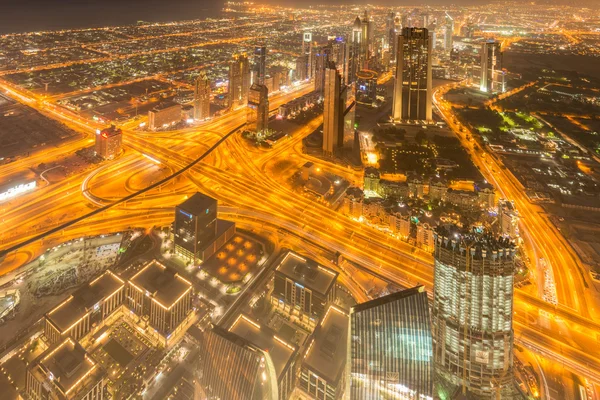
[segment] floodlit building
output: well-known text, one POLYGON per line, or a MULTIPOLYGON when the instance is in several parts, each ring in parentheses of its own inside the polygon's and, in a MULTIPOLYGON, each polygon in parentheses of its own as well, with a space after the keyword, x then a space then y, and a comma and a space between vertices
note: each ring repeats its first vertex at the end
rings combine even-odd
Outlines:
POLYGON ((62 342, 65 338, 70 337, 76 341, 78 341, 92 331, 97 330, 104 325, 106 318, 125 302, 125 282, 118 276, 109 270, 80 288, 52 310, 45 314, 44 321, 44 334, 50 343, 62 342))
POLYGON ((328 304, 334 302, 336 295, 335 285, 338 273, 328 268, 319 265, 314 261, 300 256, 290 251, 284 257, 276 268, 273 280, 273 290, 271 294, 271 300, 274 306, 290 314, 298 317, 303 321, 314 324, 325 315, 328 304))
POLYGON ((235 223, 217 218, 217 200, 200 193, 196 193, 181 204, 176 207, 173 232, 174 236, 174 253, 183 258, 191 262, 204 261, 214 254, 221 246, 235 234, 235 223))
POLYGON ((515 265, 515 248, 510 240, 480 233, 466 232, 453 228, 438 228, 435 235, 434 266, 434 292, 432 314, 434 353, 436 372, 450 393, 455 388, 463 393, 489 398, 498 397, 505 398, 505 392, 512 389, 513 341, 512 316, 513 308, 513 276, 515 265))
POLYGON ((102 400, 105 396, 106 373, 103 369, 85 350, 81 345, 71 338, 65 338, 61 342, 56 343, 45 351, 28 366, 26 376, 26 383, 25 392, 28 399, 42 400, 46 399, 59 400, 102 400))
POLYGON ((504 73, 502 70, 502 61, 503 55, 501 47, 501 42, 494 40, 488 40, 483 42, 481 48, 481 72, 480 89, 481 91, 491 93, 496 92, 505 93, 505 87, 504 73))
POLYGON ((351 399, 378 399, 389 398, 433 400, 433 362, 430 318, 427 294, 422 286, 414 288, 398 292, 353 306, 350 311, 350 330, 347 347, 348 358, 347 367, 348 379, 346 396, 351 399))
POLYGON ((362 69, 363 61, 363 55, 361 51, 363 44, 362 44, 365 39, 363 35, 361 19, 357 16, 353 24, 351 37, 349 45, 347 49, 348 73, 346 77, 346 85, 355 82, 357 73, 362 69))
POLYGON ((345 391, 346 373, 345 369, 347 357, 347 342, 349 326, 349 318, 347 314, 336 306, 330 306, 321 322, 316 328, 302 360, 298 386, 313 398, 319 400, 334 400, 341 399, 345 391))
POLYGON ((498 217, 500 228, 500 233, 504 235, 514 239, 519 237, 519 230, 518 225, 519 219, 519 215, 518 211, 515 206, 514 201, 510 201, 505 199, 500 199, 498 202, 498 217))
POLYGON ((327 68, 329 64, 331 53, 331 48, 327 46, 318 49, 314 57, 315 73, 315 91, 319 92, 323 92, 325 88, 325 79, 327 68))
POLYGON ((404 28, 397 41, 397 65, 394 85, 392 115, 393 121, 432 121, 432 66, 431 62, 432 50, 431 38, 427 29, 421 28, 404 28))
POLYGON ((144 265, 136 274, 127 281, 128 291, 128 307, 144 321, 148 322, 150 328, 154 330, 165 346, 169 343, 169 339, 180 331, 184 322, 188 319, 192 311, 192 302, 193 288, 191 282, 182 277, 174 270, 161 264, 157 260, 152 260, 144 265))
POLYGON ((229 107, 233 107, 246 106, 248 99, 248 94, 250 86, 250 77, 249 60, 245 53, 241 54, 235 54, 229 64, 229 107))
POLYGON ((113 126, 104 129, 95 136, 95 151, 96 155, 101 157, 104 159, 112 159, 120 154, 122 145, 122 129, 113 126))
POLYGON ((248 105, 247 122, 253 126, 254 126, 255 132, 263 132, 268 129, 269 111, 268 89, 265 85, 257 84, 253 84, 250 89, 248 100, 248 105))
POLYGON ((262 352, 263 360, 265 367, 265 372, 266 380, 264 386, 268 385, 270 394, 263 397, 280 400, 287 400, 290 396, 295 384, 295 368, 298 351, 297 347, 287 342, 280 337, 272 330, 266 326, 262 326, 244 314, 240 314, 229 329, 230 332, 247 341, 250 346, 262 352))
POLYGON ((151 130, 155 130, 167 127, 181 121, 182 111, 182 106, 169 100, 168 102, 164 102, 158 105, 148 112, 148 128, 151 130))
POLYGON ((193 105, 194 115, 194 119, 199 120, 204 120, 210 117, 210 103, 211 89, 210 82, 204 71, 202 71, 197 79, 196 79, 194 87, 194 100, 193 105))

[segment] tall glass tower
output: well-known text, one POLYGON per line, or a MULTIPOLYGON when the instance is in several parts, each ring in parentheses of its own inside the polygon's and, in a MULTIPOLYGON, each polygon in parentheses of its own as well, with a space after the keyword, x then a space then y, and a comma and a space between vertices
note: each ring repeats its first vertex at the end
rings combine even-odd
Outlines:
POLYGON ((350 399, 375 400, 393 398, 426 400, 433 398, 433 359, 428 298, 422 285, 414 288, 395 293, 352 307, 350 313, 350 324, 351 330, 348 341, 348 359, 347 367, 349 374, 347 393, 350 399))

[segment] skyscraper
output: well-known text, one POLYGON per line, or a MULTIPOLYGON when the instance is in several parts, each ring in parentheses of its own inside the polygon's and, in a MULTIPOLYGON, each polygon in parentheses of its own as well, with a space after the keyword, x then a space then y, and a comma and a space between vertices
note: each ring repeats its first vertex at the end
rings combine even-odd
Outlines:
POLYGON ((390 49, 394 49, 395 47, 396 28, 395 23, 395 13, 391 10, 386 17, 386 31, 387 33, 386 37, 387 43, 386 43, 388 48, 390 49))
POLYGON ((453 19, 447 12, 445 18, 444 41, 444 47, 447 52, 451 51, 453 47, 454 20, 453 19))
POLYGON ((497 238, 481 233, 460 231, 456 228, 439 228, 434 235, 435 244, 434 257, 434 294, 432 311, 433 343, 435 367, 441 383, 450 391, 455 389, 478 396, 507 398, 512 386, 512 367, 513 331, 512 327, 514 258, 515 250, 512 242, 503 238, 497 238))
POLYGON ((394 121, 410 120, 414 121, 423 120, 432 121, 432 99, 431 38, 427 29, 421 28, 403 28, 402 34, 398 36, 397 45, 397 66, 394 87, 392 117, 394 121))
POLYGON ((244 106, 247 104, 249 87, 250 87, 250 75, 248 58, 245 53, 241 54, 235 54, 229 64, 229 106, 232 107, 244 106))
POLYGON ((307 79, 308 79, 308 67, 309 67, 308 63, 309 55, 303 54, 296 58, 295 79, 298 80, 303 81, 307 79))
POLYGON ((210 115, 210 99, 211 91, 210 82, 207 77, 205 72, 203 70, 197 79, 196 79, 194 87, 194 119, 198 120, 202 120, 207 119, 210 115))
POLYGON ((491 93, 494 92, 504 92, 505 88, 502 70, 502 58, 503 54, 501 48, 501 42, 494 40, 488 40, 482 43, 481 52, 481 72, 480 91, 491 93))
POLYGON ((264 132, 268 127, 269 110, 268 91, 267 87, 265 85, 253 84, 250 89, 248 101, 248 107, 247 122, 251 124, 255 124, 255 131, 258 133, 264 132))
POLYGON ((331 53, 328 61, 334 61, 343 79, 343 83, 348 84, 348 67, 347 52, 347 48, 346 37, 340 36, 330 41, 329 46, 331 50, 331 53))
POLYGON ((349 373, 347 395, 351 399, 372 399, 395 398, 424 400, 433 398, 433 367, 432 342, 428 298, 423 286, 417 287, 392 294, 354 306, 350 311, 350 334, 348 340, 348 357, 347 368, 349 373))
POLYGON ((374 32, 374 26, 368 15, 368 11, 365 9, 363 18, 361 22, 362 40, 360 49, 361 57, 361 69, 368 69, 370 60, 373 52, 374 32))
POLYGON ((324 103, 323 122, 323 151, 325 156, 333 156, 339 148, 343 146, 344 138, 344 122, 345 100, 345 85, 342 88, 341 77, 334 63, 330 61, 325 71, 324 103))
POLYGON ((320 92, 324 91, 325 81, 325 72, 327 67, 330 60, 331 53, 331 49, 328 45, 317 50, 314 58, 315 70, 315 79, 314 83, 315 87, 315 91, 320 92))
POLYGON ((313 50, 312 33, 308 32, 304 32, 303 36, 301 57, 302 56, 306 57, 306 79, 312 78, 313 68, 314 70, 313 50))
POLYGON ((257 46, 254 51, 254 55, 252 75, 252 84, 258 84, 263 85, 265 84, 266 68, 266 46, 257 46))
POLYGON ((350 44, 347 49, 348 73, 346 84, 352 84, 356 79, 356 73, 362 69, 362 60, 361 53, 362 43, 364 39, 363 35, 361 19, 357 16, 353 24, 350 44))
POLYGON ((174 238, 175 252, 185 255, 189 259, 195 260, 202 248, 215 239, 217 232, 217 200, 200 193, 197 193, 176 207, 174 227, 174 238))

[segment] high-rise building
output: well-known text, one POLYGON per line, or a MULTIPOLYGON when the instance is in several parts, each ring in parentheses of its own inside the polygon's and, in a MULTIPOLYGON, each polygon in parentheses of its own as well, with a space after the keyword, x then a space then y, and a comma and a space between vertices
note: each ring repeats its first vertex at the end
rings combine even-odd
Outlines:
POLYGON ((330 156, 335 155, 340 147, 343 147, 344 141, 344 125, 345 95, 346 87, 341 84, 341 77, 334 63, 330 62, 325 71, 324 107, 323 118, 323 151, 325 155, 330 156))
POLYGON ((457 228, 438 228, 434 236, 435 243, 434 258, 434 292, 432 312, 433 343, 436 372, 440 379, 440 384, 447 392, 462 391, 463 395, 470 394, 487 398, 508 398, 507 393, 512 390, 513 338, 512 320, 513 302, 513 277, 515 262, 515 248, 510 240, 481 233, 461 231, 457 228))
POLYGON ((306 56, 306 79, 312 78, 312 74, 314 69, 313 48, 312 33, 308 32, 304 32, 303 34, 302 49, 301 56, 306 56))
POLYGON ((204 120, 210 117, 210 103, 211 89, 210 82, 204 71, 202 71, 197 79, 196 79, 194 87, 194 119, 199 120, 204 120))
POLYGON ((444 35, 444 49, 448 52, 452 50, 453 46, 454 23, 454 21, 452 17, 447 13, 446 14, 445 18, 444 35))
POLYGON ((364 40, 361 19, 357 16, 353 24, 351 40, 347 49, 348 74, 346 84, 350 84, 356 81, 356 73, 362 69, 362 58, 361 54, 362 44, 364 40))
POLYGON ((357 76, 356 87, 356 102, 364 104, 371 106, 375 104, 377 92, 377 74, 373 71, 367 70, 363 70, 358 72, 357 76))
POLYGON ((348 360, 347 364, 348 378, 348 386, 346 394, 350 399, 372 399, 395 398, 424 400, 433 398, 433 363, 431 326, 427 293, 421 285, 414 288, 398 292, 354 306, 350 311, 350 334, 348 338, 348 360))
POLYGON ((265 84, 266 68, 266 55, 267 51, 265 46, 257 46, 254 51, 254 56, 252 74, 252 84, 258 84, 263 85, 265 84))
POLYGON ((215 239, 217 231, 217 200, 200 193, 197 193, 176 207, 174 227, 174 238, 175 252, 183 254, 189 259, 195 260, 203 248, 215 239))
POLYGON ((386 32, 387 34, 385 38, 387 47, 389 49, 395 49, 396 27, 395 22, 396 16, 394 11, 390 11, 386 17, 386 32))
POLYGON ((502 62, 503 54, 501 48, 501 42, 494 40, 488 40, 482 43, 481 52, 481 74, 480 89, 481 91, 490 93, 495 92, 505 92, 504 75, 502 69, 502 62))
POLYGON ((246 106, 248 98, 248 93, 250 86, 250 74, 248 58, 245 53, 242 54, 235 54, 229 64, 229 107, 233 107, 246 106))
POLYGON ((269 109, 268 90, 265 85, 257 84, 253 84, 250 89, 248 100, 248 107, 247 122, 252 125, 254 125, 255 132, 263 132, 268 129, 269 109))
POLYGON ((95 140, 95 151, 96 155, 101 157, 104 159, 112 159, 116 157, 121 152, 122 138, 122 129, 112 126, 104 129, 101 132, 97 133, 95 140))
POLYGON ((338 70, 342 76, 344 85, 348 83, 348 74, 347 45, 345 37, 339 36, 329 42, 329 46, 331 50, 331 53, 328 61, 334 61, 338 70))
POLYGON ((394 86, 392 116, 394 121, 410 120, 415 121, 432 121, 432 91, 431 38, 427 29, 421 28, 403 28, 402 34, 398 36, 397 51, 397 66, 394 86))
POLYGON ((303 54, 296 58, 295 77, 296 80, 303 81, 309 78, 309 55, 303 54))
POLYGON ((365 9, 363 19, 361 20, 362 40, 360 49, 361 57, 361 69, 368 69, 370 60, 373 53, 374 39, 374 25, 372 20, 370 20, 367 9, 366 11, 365 9))
POLYGON ((330 60, 331 54, 331 49, 328 45, 317 50, 316 54, 314 56, 315 73, 314 71, 315 80, 314 83, 315 87, 315 91, 320 92, 324 92, 325 80, 325 72, 330 60))

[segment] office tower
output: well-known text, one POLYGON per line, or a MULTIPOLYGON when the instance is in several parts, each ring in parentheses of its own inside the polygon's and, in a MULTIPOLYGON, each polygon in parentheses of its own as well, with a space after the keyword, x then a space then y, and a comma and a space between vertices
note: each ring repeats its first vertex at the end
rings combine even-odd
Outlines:
POLYGON ((345 37, 337 37, 329 42, 329 48, 331 49, 331 53, 328 61, 334 61, 338 70, 342 76, 344 85, 348 82, 348 73, 347 50, 347 45, 345 37))
POLYGON ((395 13, 391 10, 386 17, 386 33, 387 47, 388 49, 392 49, 394 48, 396 33, 395 18, 395 13))
POLYGON ((197 259, 202 249, 216 237, 217 229, 217 200, 214 199, 200 193, 197 193, 176 207, 174 227, 174 238, 175 252, 180 253, 189 259, 193 260, 197 259))
POLYGON ((309 55, 300 55, 300 56, 296 58, 296 62, 295 75, 296 80, 303 81, 309 78, 308 72, 309 64, 308 59, 309 61, 309 55))
POLYGON ((245 53, 241 54, 235 54, 229 64, 229 107, 234 107, 245 106, 247 103, 249 87, 250 87, 250 75, 248 58, 245 53))
POLYGON ((373 71, 368 70, 358 71, 356 85, 356 100, 357 102, 371 106, 375 104, 377 91, 377 74, 373 71))
POLYGON ((439 228, 434 235, 435 244, 434 257, 434 292, 432 312, 433 343, 436 372, 442 385, 451 390, 458 389, 465 395, 470 394, 487 398, 505 398, 512 387, 512 360, 513 338, 512 320, 513 298, 513 281, 515 248, 510 240, 481 233, 463 231, 454 228, 439 228))
POLYGON ((344 123, 345 97, 346 87, 341 85, 341 77, 334 63, 330 62, 325 71, 324 107, 323 118, 323 154, 330 157, 335 156, 339 148, 343 147, 344 139, 344 123))
POLYGON ((194 87, 194 119, 199 120, 204 120, 210 117, 210 99, 211 91, 210 82, 204 71, 202 71, 197 79, 196 79, 194 87))
POLYGON ((268 377, 262 351, 250 345, 247 341, 232 333, 218 326, 204 332, 199 343, 200 357, 199 368, 200 384, 203 388, 207 399, 214 400, 220 399, 237 400, 262 400, 264 387, 262 381, 263 374, 268 377))
POLYGON ((315 87, 315 91, 320 92, 324 92, 325 80, 325 72, 331 57, 331 48, 327 46, 317 49, 317 52, 314 56, 315 73, 314 71, 315 81, 314 83, 315 87))
POLYGON ((315 261, 302 257, 294 252, 288 252, 276 268, 273 278, 273 290, 271 296, 271 301, 274 306, 283 311, 292 315, 296 315, 301 319, 314 325, 324 316, 327 309, 327 305, 335 300, 336 294, 335 285, 338 274, 333 270, 320 266, 315 261))
POLYGON ((504 78, 502 70, 502 58, 503 54, 501 48, 501 42, 494 40, 488 40, 482 43, 481 52, 481 74, 480 89, 481 91, 490 93, 495 92, 505 92, 504 82, 504 78))
POLYGON ((398 36, 397 51, 397 66, 394 87, 392 117, 394 121, 423 121, 432 121, 432 81, 431 58, 431 38, 427 29, 419 28, 403 28, 402 34, 398 36))
POLYGON ((430 18, 429 14, 425 13, 423 13, 422 16, 422 27, 425 28, 429 29, 429 24, 430 24, 429 20, 430 18))
POLYGON ((453 41, 454 25, 454 21, 452 17, 447 13, 446 14, 445 18, 444 37, 444 48, 448 53, 453 47, 453 41))
POLYGON ((121 152, 122 138, 122 129, 113 126, 103 129, 102 131, 96 134, 95 141, 95 151, 96 155, 105 159, 112 159, 116 157, 121 152))
POLYGON ((258 84, 263 85, 265 84, 266 68, 266 46, 260 46, 255 48, 254 53, 253 67, 252 74, 252 84, 258 84))
POLYGON ((347 50, 348 70, 348 74, 346 84, 350 84, 356 81, 356 73, 362 69, 362 60, 361 53, 362 43, 364 40, 361 21, 358 15, 353 23, 351 40, 347 50))
POLYGON ((192 304, 193 288, 191 282, 179 275, 177 271, 160 263, 156 259, 148 262, 133 276, 127 282, 128 289, 127 304, 129 309, 146 321, 153 329, 156 339, 164 346, 168 346, 183 329, 192 312, 192 304))
POLYGON ((361 22, 362 40, 360 49, 361 59, 361 69, 368 69, 370 60, 373 53, 374 39, 374 26, 373 21, 370 20, 367 10, 365 10, 363 18, 361 22))
POLYGON ((269 111, 268 89, 265 85, 253 84, 250 90, 248 100, 248 107, 247 122, 252 125, 255 125, 255 132, 260 133, 266 131, 268 127, 269 111))
POLYGON ((302 49, 301 56, 306 56, 306 79, 311 79, 314 67, 313 62, 314 64, 313 57, 313 50, 312 33, 308 32, 303 33, 302 49))
POLYGON ((348 340, 348 386, 346 395, 351 399, 380 399, 387 398, 432 400, 433 396, 433 362, 430 317, 427 293, 421 285, 413 288, 395 293, 354 306, 350 309, 350 334, 348 340))

